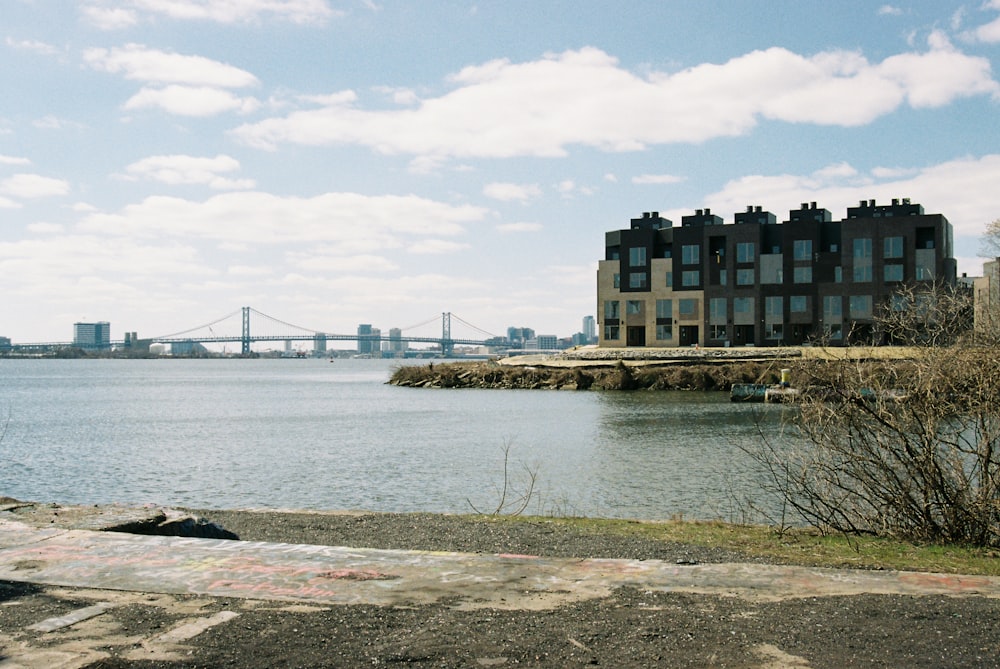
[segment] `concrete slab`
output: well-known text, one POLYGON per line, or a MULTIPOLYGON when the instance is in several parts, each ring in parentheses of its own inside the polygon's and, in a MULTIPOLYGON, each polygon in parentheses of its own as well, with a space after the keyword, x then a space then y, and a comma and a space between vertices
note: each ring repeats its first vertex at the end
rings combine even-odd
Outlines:
POLYGON ((566 602, 605 596, 618 586, 632 586, 647 590, 718 594, 762 600, 869 593, 971 595, 1000 598, 1000 577, 967 576, 887 571, 864 571, 734 563, 682 565, 653 560, 576 559, 372 549, 140 535, 73 530, 57 531, 33 528, 22 523, 0 520, 0 579, 41 584, 169 594, 189 594, 330 604, 418 605, 442 601, 461 608, 550 609, 566 602))

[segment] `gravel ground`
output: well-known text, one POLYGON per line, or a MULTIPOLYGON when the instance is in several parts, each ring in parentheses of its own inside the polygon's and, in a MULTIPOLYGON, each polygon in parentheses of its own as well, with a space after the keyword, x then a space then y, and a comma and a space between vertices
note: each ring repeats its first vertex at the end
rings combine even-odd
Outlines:
MULTIPOLYGON (((444 604, 410 607, 343 606, 317 607, 232 599, 100 592, 0 582, 0 666, 54 666, 59 653, 75 652, 86 661, 61 666, 101 668, 418 666, 423 667, 758 667, 1000 667, 1000 602, 982 597, 915 597, 868 595, 760 601, 740 598, 620 589, 610 597, 579 602, 551 610, 464 610, 444 604), (110 598, 118 605, 91 621, 45 635, 26 631, 32 623, 110 598), (192 617, 224 621, 181 641, 173 630, 192 617), (36 652, 35 664, 27 664, 13 655, 36 652)), ((332 514, 199 511, 204 516, 247 540, 478 552, 515 552, 549 556, 606 557, 709 561, 745 561, 747 556, 662 542, 553 527, 545 522, 501 523, 427 514, 332 514)))

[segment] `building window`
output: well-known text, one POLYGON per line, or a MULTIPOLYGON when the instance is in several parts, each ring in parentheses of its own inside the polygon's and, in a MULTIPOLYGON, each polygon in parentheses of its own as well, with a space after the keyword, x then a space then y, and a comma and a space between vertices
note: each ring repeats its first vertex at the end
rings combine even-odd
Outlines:
POLYGON ((754 269, 736 269, 736 286, 743 286, 754 285, 755 273, 754 269))
POLYGON ((895 236, 893 237, 888 237, 883 240, 883 257, 887 259, 898 259, 903 257, 903 237, 899 236, 895 236))
POLYGON ((643 301, 639 300, 628 300, 626 303, 626 314, 642 314, 642 309, 643 301))
POLYGON ((671 288, 673 285, 673 273, 669 271, 666 274, 665 283, 666 287, 671 288))
POLYGON ((780 321, 783 317, 783 298, 780 296, 770 296, 765 298, 765 314, 768 320, 775 321, 780 321))
POLYGON ((868 295, 855 295, 849 297, 849 303, 850 317, 853 319, 870 319, 872 316, 872 296, 868 295))
POLYGON ((656 302, 656 319, 672 319, 673 314, 672 309, 672 299, 658 299, 656 302))
POLYGON ((780 340, 783 338, 783 324, 779 323, 774 323, 765 325, 765 339, 780 340))
POLYGON ((857 238, 853 240, 853 256, 855 259, 872 258, 872 238, 857 238))
POLYGON ((606 325, 604 329, 604 340, 620 340, 620 326, 616 325, 606 325))
POLYGON ((697 311, 697 300, 693 299, 681 299, 679 302, 679 316, 683 318, 690 318, 696 315, 697 311))
POLYGON ((691 264, 698 264, 700 261, 700 245, 682 245, 682 264, 690 265, 691 264))
POLYGON ((604 301, 604 315, 605 319, 620 319, 620 301, 604 301))
POLYGON ((629 262, 630 266, 635 267, 646 266, 646 247, 635 247, 629 249, 629 262))
POLYGON ((842 283, 843 280, 842 275, 842 266, 834 266, 834 283, 842 283))
POLYGON ((710 323, 718 324, 725 323, 727 319, 727 302, 726 298, 711 298, 709 301, 709 317, 710 323))
POLYGON ((813 277, 812 266, 808 267, 793 267, 793 283, 812 283, 813 277))
POLYGON ((687 287, 692 287, 700 285, 700 271, 696 270, 686 270, 682 272, 682 286, 687 287))
POLYGON ((613 276, 613 288, 618 289, 620 288, 620 274, 616 272, 613 276))
POLYGON ((673 334, 672 329, 672 324, 656 324, 656 339, 661 341, 664 340, 668 340, 672 339, 673 334))
POLYGON ((720 269, 719 274, 719 286, 727 286, 727 269, 720 269))
POLYGON ((633 289, 643 289, 647 287, 647 274, 644 272, 634 272, 629 274, 629 287, 633 289))
POLYGON ((752 298, 742 297, 733 299, 733 306, 734 314, 748 314, 753 312, 753 303, 752 298))
POLYGON ((838 323, 825 324, 824 329, 829 339, 834 340, 842 340, 842 325, 838 323))
POLYGON ((799 261, 812 260, 812 239, 806 239, 804 240, 794 240, 793 245, 793 259, 799 261))
POLYGON ((709 338, 712 339, 718 339, 716 340, 726 339, 727 330, 725 325, 710 325, 709 328, 709 338))
POLYGON ((799 296, 790 296, 789 301, 789 311, 792 313, 805 313, 808 309, 808 305, 807 296, 797 295, 799 296))
POLYGON ((899 282, 903 281, 904 271, 903 265, 887 265, 889 264, 883 266, 884 276, 884 282, 899 282))
POLYGON ((842 317, 842 298, 839 296, 823 296, 823 321, 832 320, 840 321, 842 317))
POLYGON ((853 282, 872 282, 872 238, 855 238, 853 241, 853 282))
POLYGON ((755 259, 755 244, 752 242, 741 242, 736 244, 736 261, 739 263, 752 263, 755 259))

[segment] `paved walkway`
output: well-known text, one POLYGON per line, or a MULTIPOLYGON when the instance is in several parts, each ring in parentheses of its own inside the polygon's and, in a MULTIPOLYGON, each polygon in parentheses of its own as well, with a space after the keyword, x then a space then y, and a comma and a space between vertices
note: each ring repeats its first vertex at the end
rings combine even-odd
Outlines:
POLYGON ((652 560, 546 558, 520 555, 496 555, 372 549, 140 535, 57 528, 38 528, 16 521, 0 520, 0 579, 43 585, 80 587, 163 594, 186 594, 331 604, 415 605, 447 600, 463 608, 548 609, 566 602, 604 596, 620 585, 656 591, 722 594, 765 600, 866 593, 923 595, 932 594, 976 595, 1000 599, 1000 577, 968 576, 889 571, 866 571, 734 563, 685 565, 652 560))

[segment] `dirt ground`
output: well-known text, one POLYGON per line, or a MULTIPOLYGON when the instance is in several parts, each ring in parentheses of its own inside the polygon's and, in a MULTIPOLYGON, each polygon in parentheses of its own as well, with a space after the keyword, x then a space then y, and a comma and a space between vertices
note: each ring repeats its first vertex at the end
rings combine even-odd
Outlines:
MULTIPOLYGON (((981 597, 859 595, 766 601, 760 599, 619 589, 608 597, 582 601, 546 610, 470 610, 445 603, 422 606, 383 607, 363 605, 321 607, 281 602, 60 588, 0 581, 0 667, 178 668, 183 667, 352 667, 373 666, 474 667, 818 667, 1000 667, 1000 601, 981 597), (91 618, 49 631, 31 626, 100 603, 107 608, 91 618)), ((496 523, 428 514, 310 514, 202 511, 198 512, 246 540, 492 553, 513 552, 556 557, 613 557, 697 562, 748 561, 750 556, 535 523, 496 523)))

